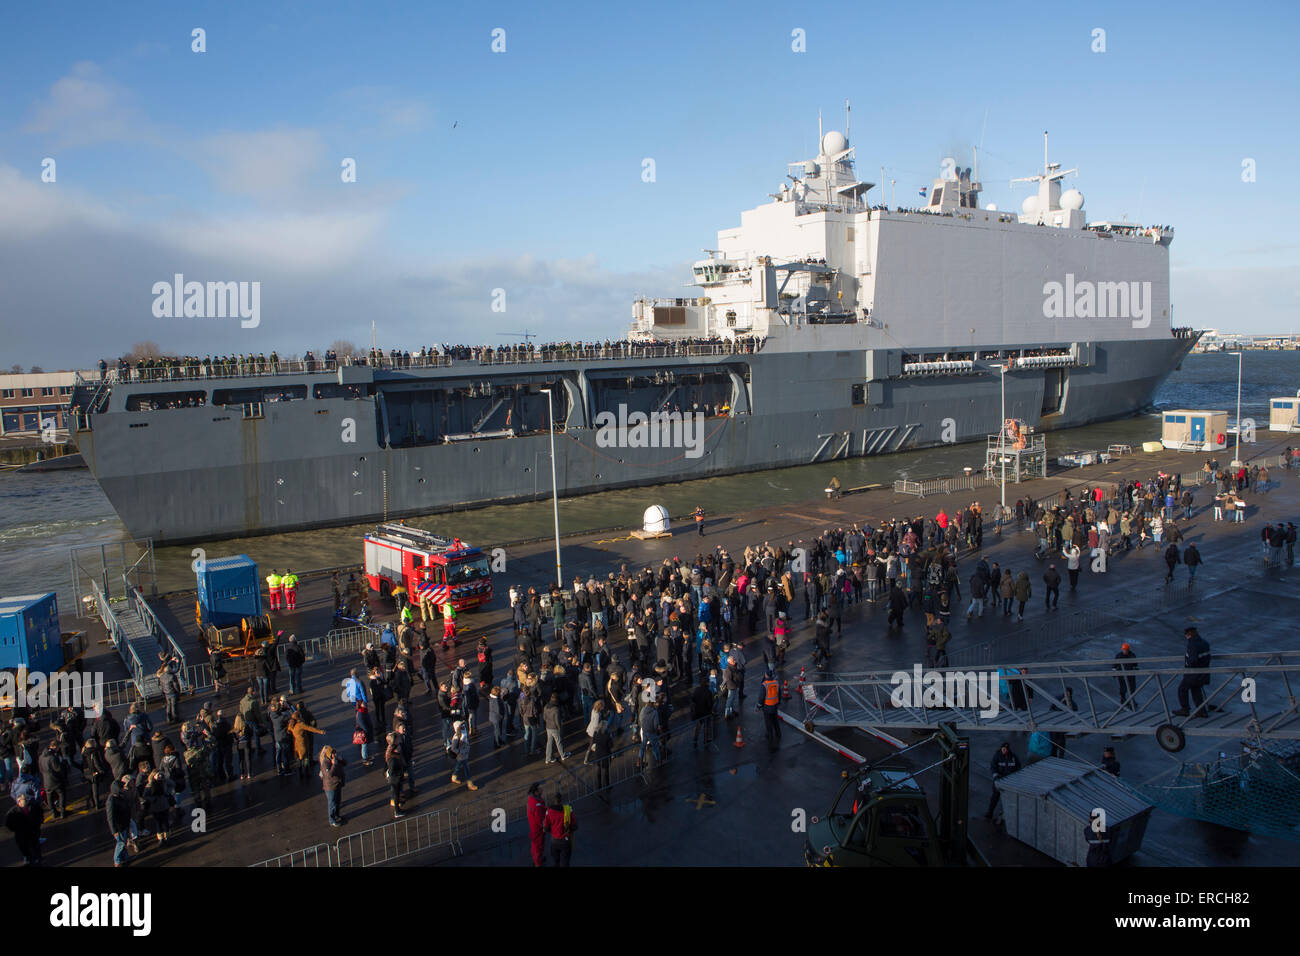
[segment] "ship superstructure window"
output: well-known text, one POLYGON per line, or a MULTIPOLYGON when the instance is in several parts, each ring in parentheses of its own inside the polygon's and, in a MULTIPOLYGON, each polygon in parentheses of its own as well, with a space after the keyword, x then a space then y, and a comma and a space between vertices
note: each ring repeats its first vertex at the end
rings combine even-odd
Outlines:
POLYGON ((277 386, 233 389, 216 389, 213 394, 213 404, 224 406, 242 405, 252 403, 277 402, 306 399, 307 395, 307 385, 275 385, 277 386))
POLYGON ((318 399, 358 399, 370 395, 370 387, 348 384, 324 383, 313 385, 313 398, 318 399))
POLYGON ((288 386, 267 387, 264 391, 264 402, 280 402, 307 399, 307 385, 290 385, 288 386))
POLYGON ((865 388, 863 384, 853 384, 851 394, 851 401, 853 406, 860 406, 865 404, 865 388))
POLYGON ((206 393, 202 391, 186 391, 184 392, 139 392, 128 396, 126 402, 126 411, 154 411, 167 409, 203 407, 206 403, 206 393))
POLYGON ((655 326, 684 326, 686 322, 686 308, 676 306, 654 306, 653 311, 653 321, 655 326))

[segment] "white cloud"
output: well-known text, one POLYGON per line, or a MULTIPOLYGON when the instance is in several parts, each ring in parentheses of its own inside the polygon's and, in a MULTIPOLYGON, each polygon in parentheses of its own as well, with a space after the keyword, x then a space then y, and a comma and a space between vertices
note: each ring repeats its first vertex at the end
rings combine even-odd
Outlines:
POLYGON ((188 154, 211 175, 216 185, 227 192, 269 199, 288 199, 307 191, 315 183, 323 184, 325 180, 324 164, 325 148, 319 132, 309 129, 278 129, 262 131, 221 133, 202 139, 187 149, 188 154))
POLYGON ((340 118, 345 121, 350 130, 370 135, 395 136, 418 132, 425 129, 433 122, 434 109, 422 100, 402 95, 389 88, 380 86, 357 86, 341 92, 337 97, 340 118))
POLYGON ((73 187, 44 183, 39 180, 39 169, 26 178, 13 166, 0 165, 0 233, 11 239, 25 239, 52 232, 64 227, 87 227, 103 230, 116 229, 120 222, 118 215, 104 205, 84 195, 73 187))
POLYGON ((68 74, 55 81, 46 97, 35 105, 23 131, 46 137, 53 147, 71 147, 138 138, 146 134, 124 91, 105 76, 99 66, 88 60, 73 64, 68 74))
POLYGON ((355 266, 365 250, 372 246, 387 218, 382 209, 368 212, 350 212, 310 214, 252 215, 245 217, 175 221, 158 229, 158 238, 191 255, 230 263, 241 270, 287 270, 302 273, 322 272, 355 266))

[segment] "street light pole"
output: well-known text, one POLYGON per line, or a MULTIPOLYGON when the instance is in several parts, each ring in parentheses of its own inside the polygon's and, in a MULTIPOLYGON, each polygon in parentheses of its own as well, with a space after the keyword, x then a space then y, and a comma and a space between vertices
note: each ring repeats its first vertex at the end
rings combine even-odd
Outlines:
POLYGON ((557 586, 563 589, 563 584, 558 516, 558 488, 556 474, 556 468, 554 442, 554 429, 552 399, 552 389, 543 387, 540 391, 548 395, 548 420, 550 436, 551 469, 552 475, 555 546, 557 577, 557 586))
POLYGON ((1234 457, 1239 468, 1240 466, 1241 414, 1242 363, 1244 352, 1229 353, 1236 355, 1239 360, 1239 365, 1237 391, 1236 426, 1235 449, 1234 457))
POLYGON ((1006 506, 1005 499, 1006 464, 1004 450, 1005 424, 1006 420, 1005 407, 1005 377, 1007 365, 999 365, 1001 392, 1001 415, 999 427, 999 456, 1001 464, 1001 515, 1005 517, 1006 506))

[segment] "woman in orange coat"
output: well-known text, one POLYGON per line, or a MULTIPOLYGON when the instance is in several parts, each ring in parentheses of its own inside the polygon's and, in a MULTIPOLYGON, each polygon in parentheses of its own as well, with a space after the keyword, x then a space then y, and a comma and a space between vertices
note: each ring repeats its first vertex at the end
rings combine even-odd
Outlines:
POLYGON ((311 764, 313 748, 310 734, 323 734, 325 732, 305 722, 299 713, 295 712, 291 718, 287 728, 294 741, 295 755, 298 762, 298 772, 300 780, 308 780, 308 771, 311 764))

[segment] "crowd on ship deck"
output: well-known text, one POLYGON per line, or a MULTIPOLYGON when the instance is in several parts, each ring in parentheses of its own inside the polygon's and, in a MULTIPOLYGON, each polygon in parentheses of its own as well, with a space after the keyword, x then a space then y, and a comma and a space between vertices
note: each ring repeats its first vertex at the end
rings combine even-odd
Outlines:
MULTIPOLYGON (((300 358, 281 359, 278 352, 199 356, 148 356, 132 362, 124 357, 116 360, 114 378, 124 383, 232 377, 336 370, 341 364, 382 369, 408 369, 467 362, 489 365, 547 361, 587 361, 601 359, 648 358, 711 353, 747 354, 761 350, 762 339, 726 339, 715 336, 686 338, 667 341, 634 342, 626 340, 585 341, 479 346, 447 344, 423 347, 416 351, 370 349, 364 353, 340 356, 334 349, 326 349, 319 358, 310 349, 300 358)), ((110 378, 110 363, 102 358, 99 364, 100 379, 110 378)))

